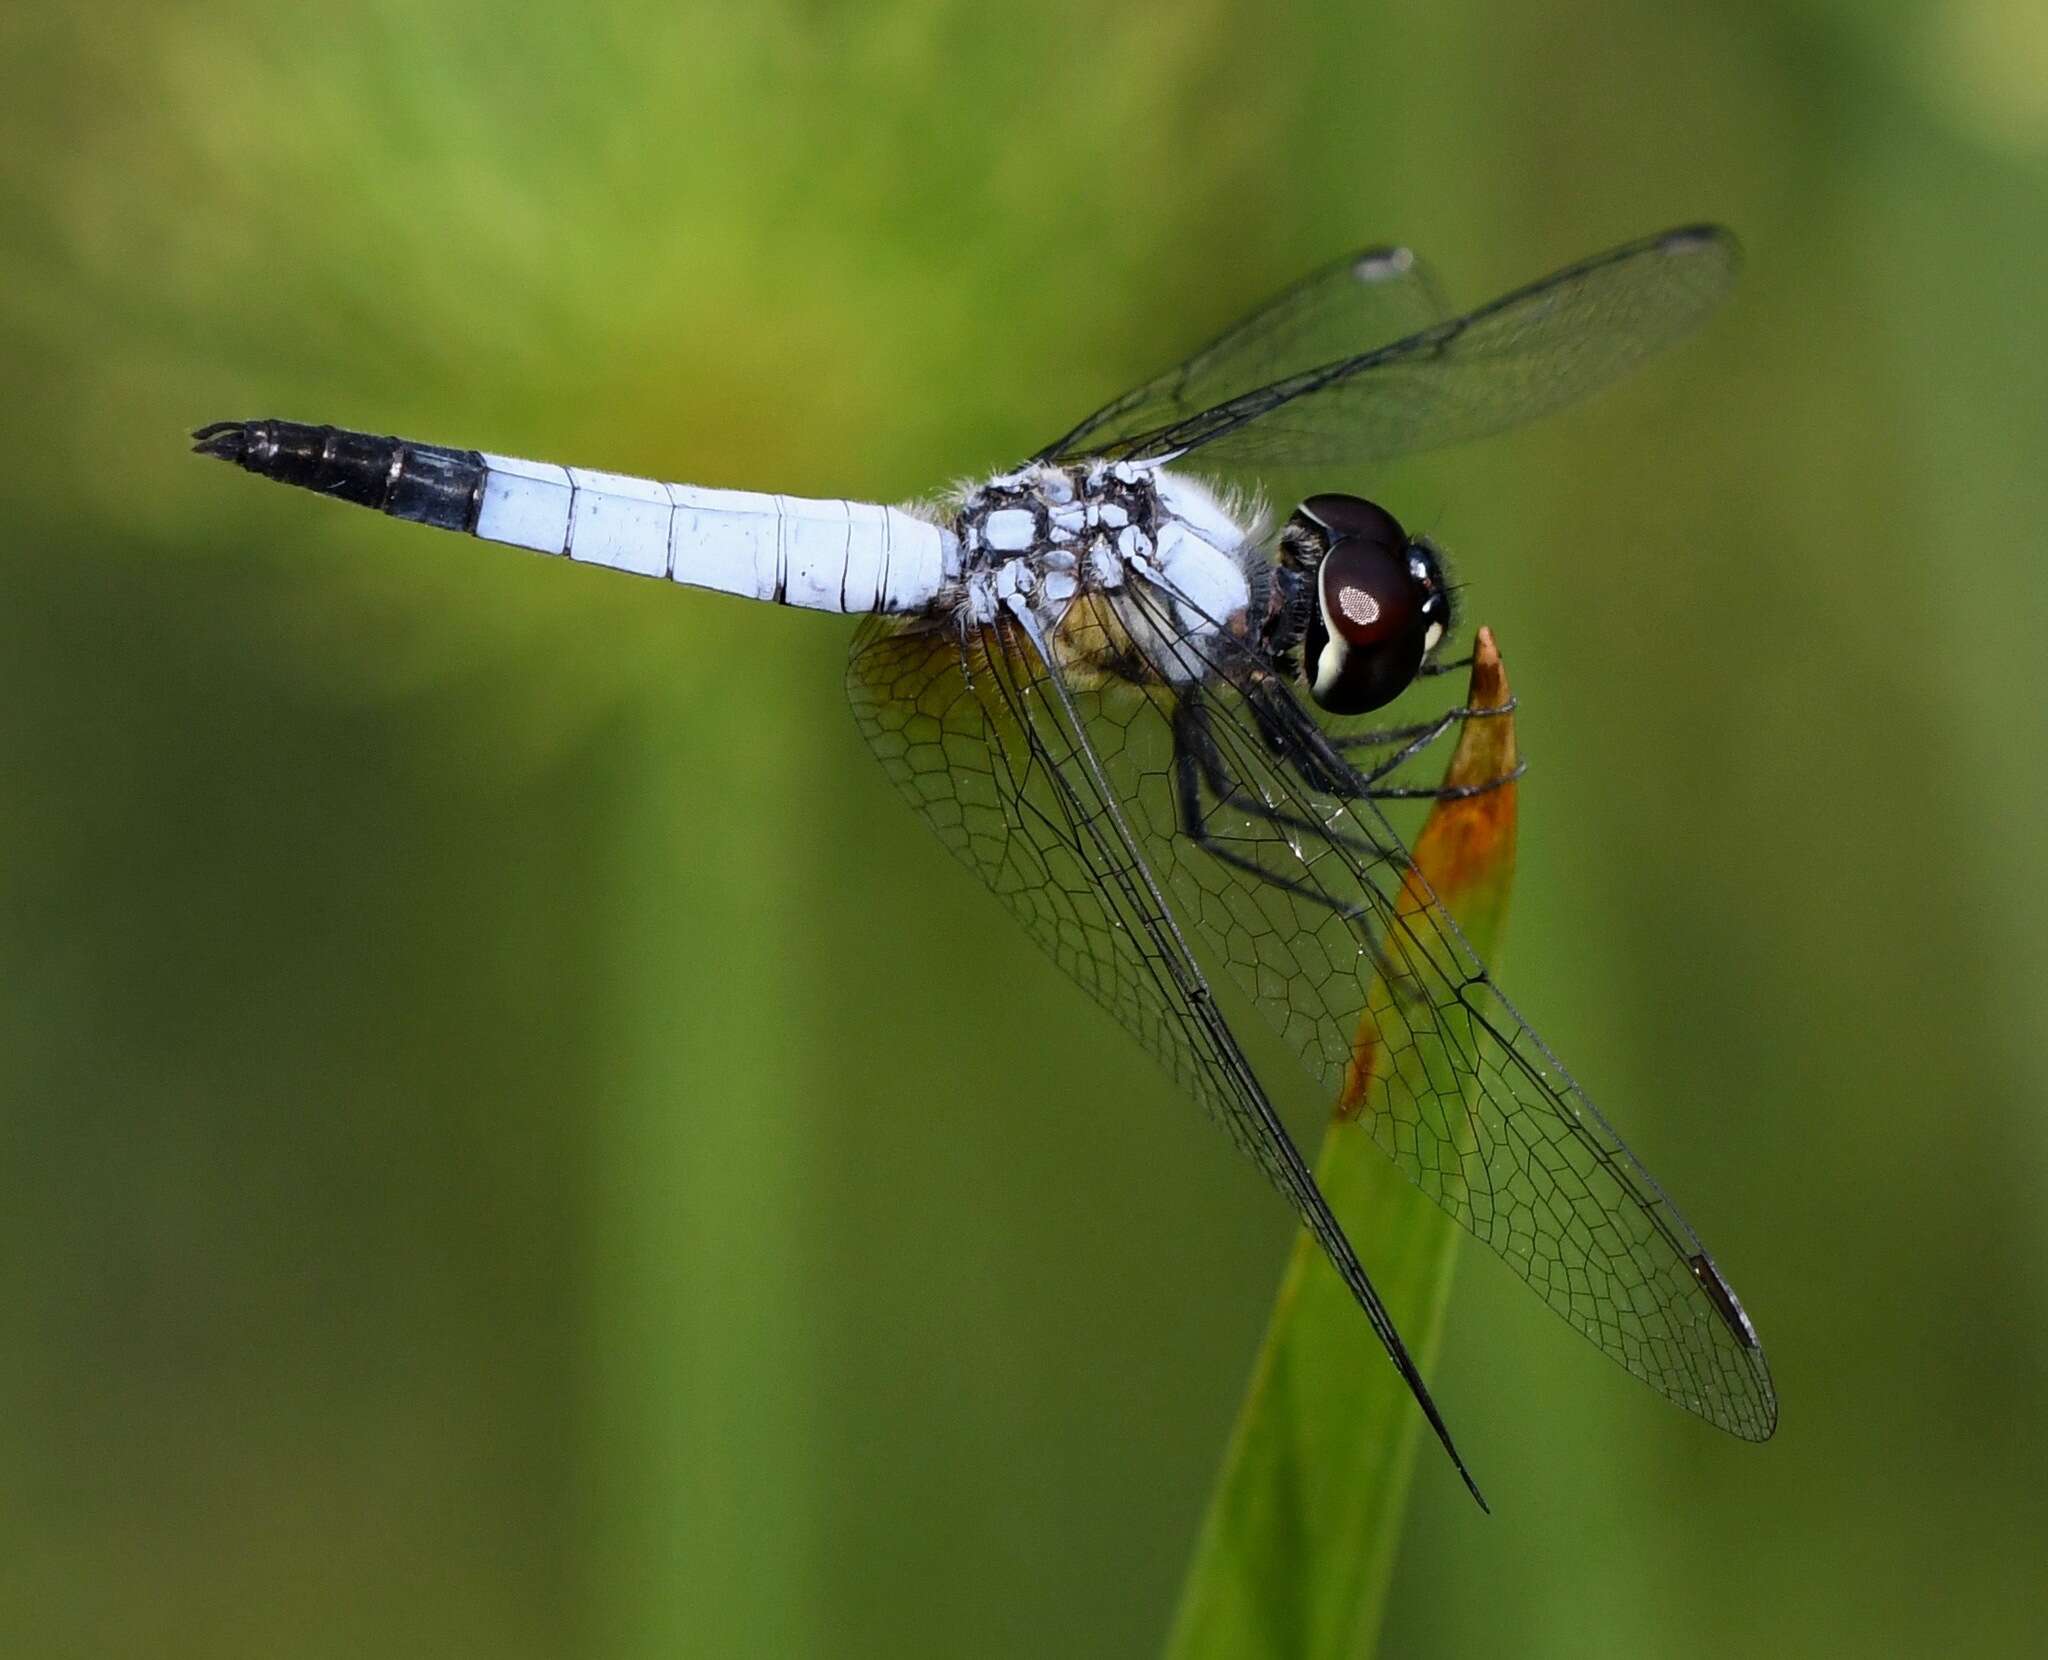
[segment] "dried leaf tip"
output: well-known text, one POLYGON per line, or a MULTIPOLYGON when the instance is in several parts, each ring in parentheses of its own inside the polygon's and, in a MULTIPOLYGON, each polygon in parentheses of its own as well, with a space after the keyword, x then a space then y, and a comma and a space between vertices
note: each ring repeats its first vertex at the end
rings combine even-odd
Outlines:
MULTIPOLYGON (((1513 716, 1465 719, 1443 781, 1447 787, 1470 788, 1511 778, 1519 761, 1513 716)), ((1504 666, 1491 629, 1483 626, 1476 631, 1466 703, 1470 709, 1512 710, 1514 703, 1504 666)))

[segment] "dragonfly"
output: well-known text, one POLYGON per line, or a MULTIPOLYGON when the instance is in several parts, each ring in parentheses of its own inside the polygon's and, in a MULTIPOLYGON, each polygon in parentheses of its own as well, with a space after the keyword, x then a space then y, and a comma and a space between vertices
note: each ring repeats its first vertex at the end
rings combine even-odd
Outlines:
POLYGON ((860 616, 845 678, 859 728, 902 795, 1054 961, 1135 1037, 1290 1202, 1347 1286, 1475 1500, 1486 1503, 1398 1330, 1216 998, 1219 973, 1270 1021, 1316 1083, 1341 1091, 1362 1029, 1380 1046, 1356 1119, 1401 1169, 1580 1333, 1669 1399, 1743 1439, 1772 1435, 1778 1405, 1757 1330, 1697 1233, 1505 995, 1411 861, 1387 813, 1400 801, 1443 792, 1405 782, 1411 762, 1480 707, 1385 727, 1356 723, 1449 669, 1460 609, 1439 548, 1371 499, 1325 490, 1280 516, 1265 496, 1269 477, 1305 469, 1359 469, 1501 431, 1581 399, 1693 330, 1730 291, 1740 250, 1725 228, 1694 224, 1588 257, 1463 315, 1445 316, 1431 271, 1405 247, 1367 247, 1313 272, 1174 367, 1113 400, 1022 464, 926 504, 894 506, 692 486, 277 419, 212 423, 193 433, 194 449, 257 474, 415 522, 570 560, 786 606, 860 616))

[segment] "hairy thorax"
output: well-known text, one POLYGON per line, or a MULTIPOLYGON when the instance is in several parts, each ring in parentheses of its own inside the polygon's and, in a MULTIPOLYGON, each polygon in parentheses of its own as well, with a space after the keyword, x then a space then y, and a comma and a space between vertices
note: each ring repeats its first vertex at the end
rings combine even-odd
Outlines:
POLYGON ((992 479, 966 493, 956 513, 963 621, 985 626, 1022 608, 1028 610, 1062 670, 1078 685, 1112 681, 1184 683, 1205 678, 1225 636, 1243 639, 1266 578, 1261 517, 1227 501, 1200 482, 1146 464, 1097 462, 1083 469, 1036 465, 992 479))

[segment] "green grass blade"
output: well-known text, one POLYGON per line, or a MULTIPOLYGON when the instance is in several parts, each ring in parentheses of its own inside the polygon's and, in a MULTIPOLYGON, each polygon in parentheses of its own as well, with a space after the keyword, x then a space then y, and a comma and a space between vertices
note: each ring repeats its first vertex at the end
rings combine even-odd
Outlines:
MULTIPOLYGON (((1421 1417, 1348 1292, 1306 1233, 1298 1235, 1196 1548, 1167 1650, 1168 1660, 1355 1660, 1375 1645, 1405 1508, 1421 1417)), ((1317 1178, 1426 1374, 1438 1349, 1460 1233, 1450 1219, 1414 1189, 1345 1113, 1363 1094, 1363 1081, 1354 1075, 1317 1158, 1317 1178)), ((1438 803, 1415 844, 1414 860, 1487 963, 1497 962, 1514 863, 1518 792, 1513 784, 1463 801, 1438 803)), ((1516 761, 1513 717, 1468 722, 1444 777, 1448 785, 1501 777, 1516 761)), ((1468 702, 1493 707, 1507 700, 1507 684, 1489 632, 1480 630, 1468 702)), ((1369 1064, 1369 1033, 1360 1032, 1361 1064, 1369 1064)))

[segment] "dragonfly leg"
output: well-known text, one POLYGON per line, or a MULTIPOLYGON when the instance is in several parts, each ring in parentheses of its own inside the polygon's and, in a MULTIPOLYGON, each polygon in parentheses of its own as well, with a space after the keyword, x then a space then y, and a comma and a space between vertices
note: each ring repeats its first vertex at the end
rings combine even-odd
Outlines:
POLYGON ((1272 753, 1286 761, 1309 788, 1344 800, 1461 799, 1495 789, 1522 776, 1526 761, 1507 774, 1471 785, 1410 787, 1383 782, 1465 720, 1512 712, 1515 699, 1494 707, 1457 706, 1428 722, 1341 737, 1329 735, 1284 694, 1279 697, 1247 697, 1247 702, 1272 753), (1375 739, 1400 746, 1365 770, 1355 768, 1340 751, 1347 746, 1373 747, 1375 739))
POLYGON ((1380 748, 1418 738, 1432 741, 1453 725, 1466 720, 1509 714, 1516 708, 1517 700, 1512 697, 1503 704, 1484 707, 1466 705, 1452 708, 1433 720, 1400 726, 1334 734, 1330 738, 1333 747, 1343 754, 1365 749, 1380 748))
POLYGON ((1264 681, 1244 688, 1246 704, 1270 753, 1287 764, 1309 791, 1347 801, 1364 793, 1362 776, 1340 752, 1320 725, 1310 719, 1284 690, 1264 681))
MULTIPOLYGON (((1385 783, 1386 779, 1466 720, 1512 713, 1516 702, 1512 697, 1499 706, 1487 707, 1460 706, 1446 711, 1437 720, 1406 729, 1390 729, 1385 735, 1386 741, 1400 746, 1359 774, 1360 793, 1376 800, 1425 799, 1435 801, 1459 800, 1494 790, 1521 777, 1528 764, 1524 760, 1502 775, 1467 785, 1404 786, 1385 783)), ((1382 734, 1356 734, 1349 743, 1368 748, 1369 740, 1382 734)), ((1346 747, 1345 740, 1338 740, 1338 747, 1346 747)))
POLYGON ((1208 723, 1207 711, 1196 692, 1183 693, 1174 715, 1174 768, 1178 814, 1182 835, 1218 861, 1351 920, 1367 913, 1369 906, 1345 903, 1312 881, 1282 873, 1237 852, 1209 832, 1202 797, 1204 785, 1217 803, 1283 833, 1346 846, 1356 855, 1376 860, 1393 858, 1392 851, 1269 805, 1233 778, 1208 723))
POLYGON ((1406 851, 1396 846, 1382 845, 1355 831, 1340 830, 1326 822, 1273 806, 1269 801, 1247 789, 1233 777, 1211 729, 1207 705, 1199 701, 1199 694, 1183 693, 1183 709, 1175 719, 1187 721, 1186 745, 1196 761, 1201 778, 1220 805, 1236 808, 1272 826, 1335 844, 1366 860, 1406 862, 1406 851), (1195 700, 1191 714, 1185 708, 1191 698, 1195 700))
POLYGON ((1444 730, 1444 722, 1440 719, 1406 725, 1329 735, 1332 746, 1341 753, 1380 748, 1419 738, 1430 742, 1444 730))
POLYGON ((1522 760, 1506 772, 1469 785, 1455 786, 1422 786, 1416 787, 1376 786, 1368 792, 1375 799, 1427 799, 1433 801, 1456 801, 1491 792, 1517 780, 1527 771, 1528 761, 1522 760))
POLYGON ((1176 795, 1182 834, 1213 857, 1266 883, 1325 907, 1349 922, 1369 917, 1383 920, 1358 935, 1380 978, 1405 1006, 1419 1002, 1422 994, 1413 974, 1403 969, 1382 946, 1384 902, 1358 865, 1351 868, 1367 898, 1349 906, 1316 885, 1290 878, 1232 850, 1207 832, 1201 794, 1204 785, 1217 802, 1281 831, 1341 847, 1359 861, 1393 872, 1407 868, 1407 853, 1270 806, 1233 779, 1210 726, 1207 709, 1195 691, 1184 693, 1174 717, 1176 795))

